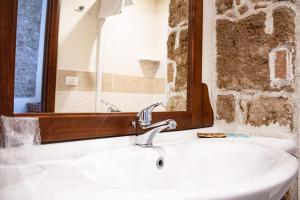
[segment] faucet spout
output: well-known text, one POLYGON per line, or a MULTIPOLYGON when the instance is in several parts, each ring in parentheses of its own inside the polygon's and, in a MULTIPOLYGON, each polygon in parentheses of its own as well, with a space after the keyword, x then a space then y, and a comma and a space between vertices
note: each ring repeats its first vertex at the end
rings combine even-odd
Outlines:
POLYGON ((153 145, 152 141, 156 134, 159 133, 164 130, 171 130, 176 129, 177 125, 176 121, 171 119, 164 120, 156 123, 152 124, 152 113, 154 108, 160 105, 164 105, 161 103, 156 103, 154 104, 149 106, 138 113, 136 117, 136 121, 133 121, 132 124, 136 129, 138 125, 142 130, 152 129, 147 132, 141 135, 136 136, 136 145, 142 147, 152 147, 153 145))
POLYGON ((169 126, 166 128, 171 129, 175 129, 177 125, 177 124, 174 120, 170 119, 166 119, 168 120, 164 120, 150 125, 142 128, 142 129, 146 129, 155 128, 163 126, 169 126))
POLYGON ((142 147, 153 147, 153 143, 152 142, 154 138, 156 135, 157 134, 164 130, 169 130, 176 129, 177 124, 174 120, 170 119, 168 119, 151 125, 148 127, 143 129, 148 129, 152 128, 152 129, 145 133, 141 135, 136 136, 136 145, 142 147))

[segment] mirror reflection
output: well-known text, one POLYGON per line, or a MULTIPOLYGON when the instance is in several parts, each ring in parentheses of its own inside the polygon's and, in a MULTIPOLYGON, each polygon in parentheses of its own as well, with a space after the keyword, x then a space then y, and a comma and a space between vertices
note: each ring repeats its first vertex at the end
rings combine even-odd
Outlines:
POLYGON ((14 111, 18 113, 31 112, 41 112, 42 92, 43 61, 44 57, 44 46, 47 11, 47 0, 18 0, 17 26, 16 41, 15 75, 14 94, 14 111))
MULTIPOLYGON (((55 94, 55 112, 60 113, 115 112, 137 112, 149 105, 160 101, 166 106, 162 106, 155 111, 186 111, 187 87, 188 52, 188 10, 187 1, 182 1, 182 5, 174 0, 61 0, 60 9, 56 83, 55 94)), ((42 112, 42 86, 43 52, 43 44, 46 14, 45 10, 46 0, 31 0, 36 6, 36 11, 29 10, 30 5, 21 5, 23 1, 19 2, 18 25, 18 30, 24 26, 32 31, 19 31, 17 41, 15 103, 15 112, 42 112), (33 47, 27 55, 30 59, 24 61, 19 58, 18 50, 24 53, 18 43, 33 47), (30 19, 30 28, 23 24, 30 19), (32 39, 24 40, 27 35, 31 35, 32 39), (22 19, 27 17, 27 21, 22 19)))

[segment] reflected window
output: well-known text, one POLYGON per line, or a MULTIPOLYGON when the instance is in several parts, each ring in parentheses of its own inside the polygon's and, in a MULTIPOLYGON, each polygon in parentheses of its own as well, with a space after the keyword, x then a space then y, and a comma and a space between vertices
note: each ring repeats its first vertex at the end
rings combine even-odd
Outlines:
POLYGON ((16 113, 37 112, 41 111, 42 94, 41 96, 42 88, 43 60, 44 54, 45 29, 47 6, 47 0, 19 0, 18 3, 17 29, 16 50, 16 56, 15 85, 14 112, 16 113))

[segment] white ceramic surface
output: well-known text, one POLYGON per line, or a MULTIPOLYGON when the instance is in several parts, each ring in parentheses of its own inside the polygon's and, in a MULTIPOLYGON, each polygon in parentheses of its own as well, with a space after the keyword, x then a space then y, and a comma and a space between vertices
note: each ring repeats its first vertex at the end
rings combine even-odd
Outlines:
POLYGON ((185 134, 175 133, 169 135, 169 142, 166 138, 158 138, 157 142, 162 146, 148 149, 131 146, 128 141, 128 137, 48 145, 44 146, 39 155, 39 162, 34 162, 30 164, 19 166, 0 166, 0 200, 80 200, 84 199, 93 200, 178 200, 280 200, 289 187, 297 172, 298 162, 296 158, 281 150, 270 148, 264 145, 241 142, 237 140, 203 140, 195 138, 195 134, 185 134), (158 169, 156 163, 159 158, 164 158, 164 165, 163 169, 158 169))

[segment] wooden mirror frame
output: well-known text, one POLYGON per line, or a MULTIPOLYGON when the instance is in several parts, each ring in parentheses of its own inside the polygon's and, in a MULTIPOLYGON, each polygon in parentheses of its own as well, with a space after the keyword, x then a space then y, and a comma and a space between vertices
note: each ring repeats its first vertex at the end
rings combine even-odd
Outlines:
MULTIPOLYGON (((8 116, 23 117, 39 117, 42 139, 43 143, 108 137, 134 135, 142 132, 131 127, 131 122, 135 119, 136 113, 52 113, 28 114, 14 114, 14 81, 15 59, 17 15, 18 0, 11 0, 7 1, 0 1, 0 114, 8 116)), ((213 125, 213 114, 208 95, 208 90, 205 84, 202 83, 202 62, 203 0, 189 0, 189 61, 187 103, 187 111, 175 112, 160 112, 154 113, 153 119, 156 121, 163 120, 168 118, 176 120, 178 124, 177 130, 180 130, 205 127, 209 127, 213 125)), ((60 0, 49 0, 46 30, 46 36, 44 82, 44 110, 49 111, 54 110, 54 103, 45 105, 48 99, 54 98, 55 92, 46 89, 55 86, 56 76, 56 66, 58 35, 58 29, 60 0)))

